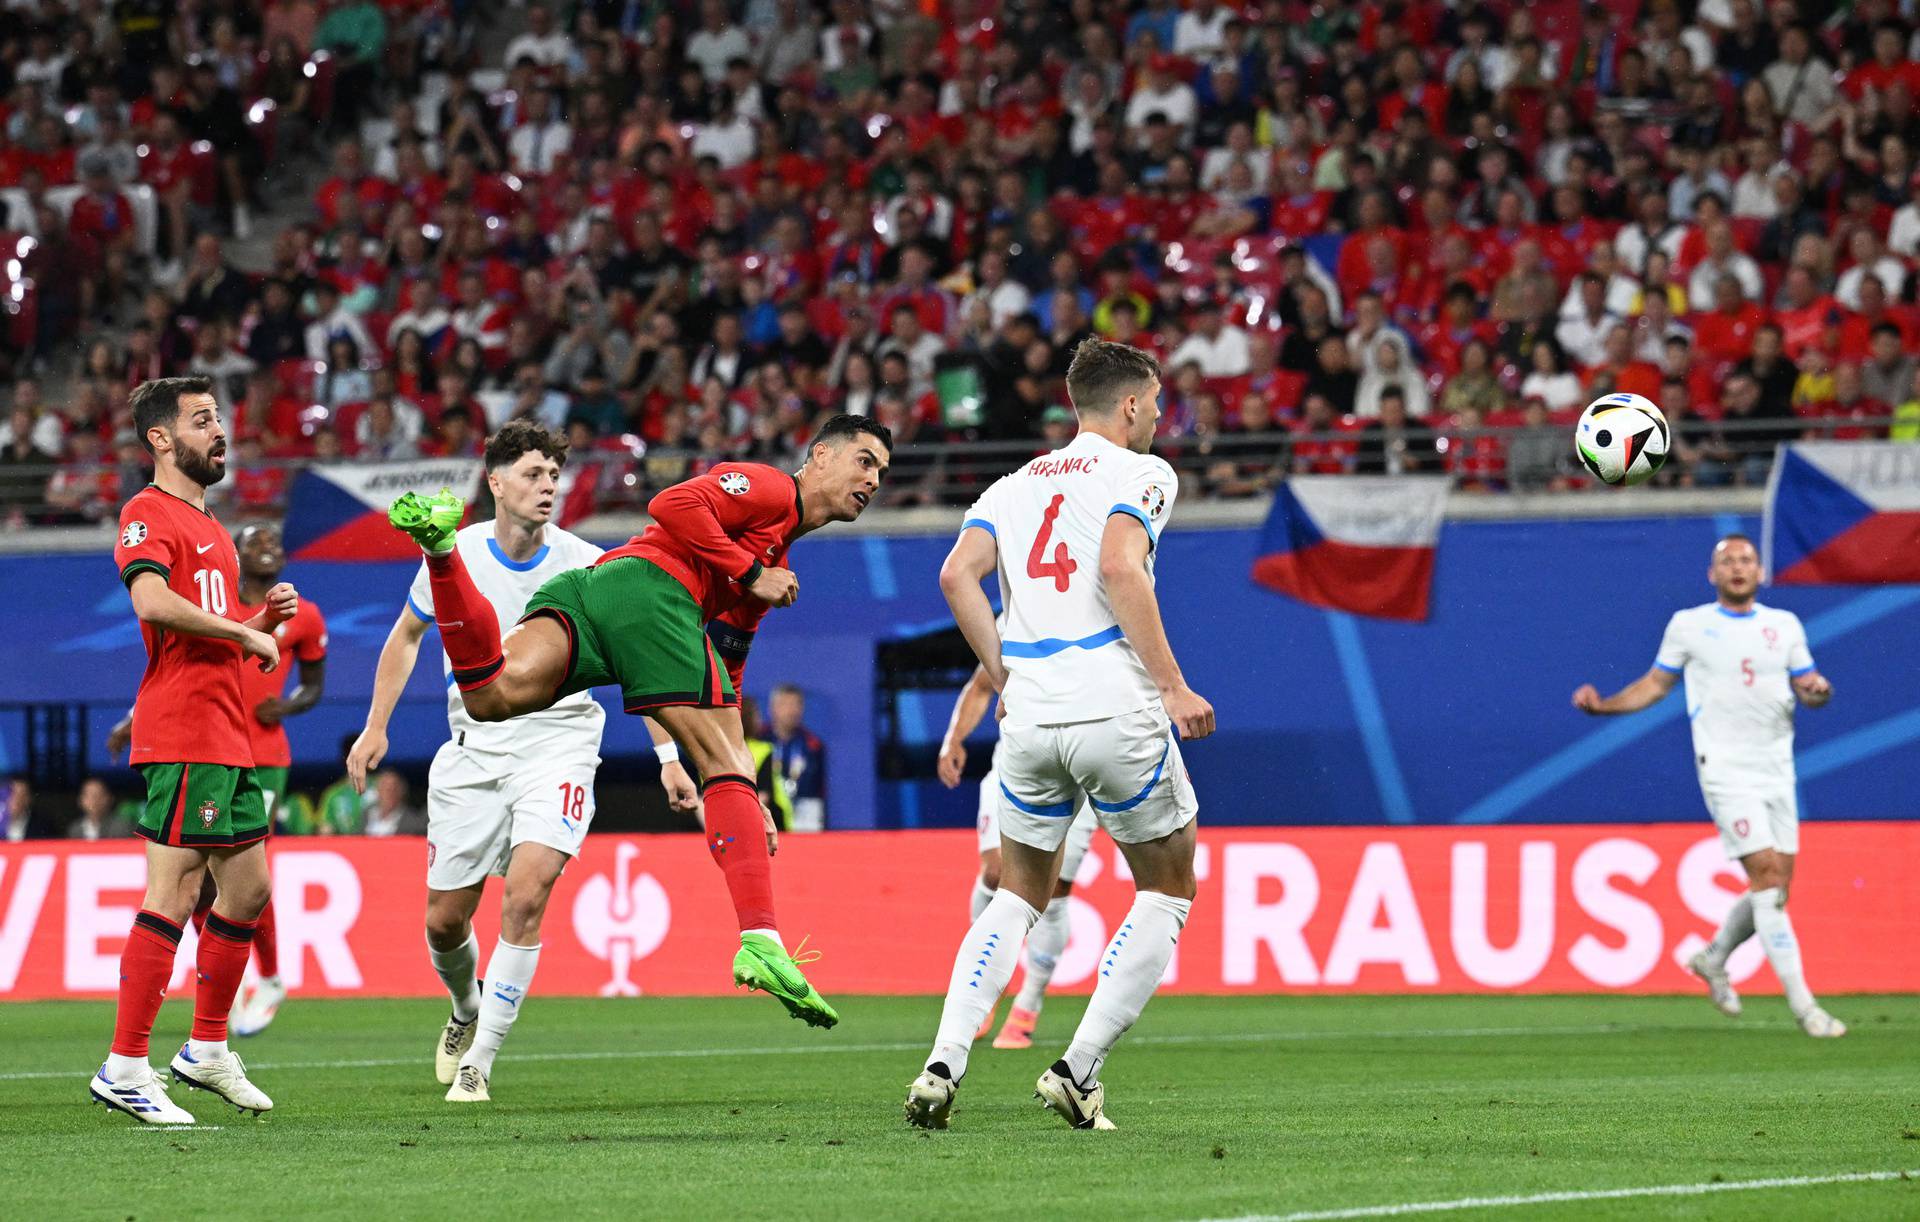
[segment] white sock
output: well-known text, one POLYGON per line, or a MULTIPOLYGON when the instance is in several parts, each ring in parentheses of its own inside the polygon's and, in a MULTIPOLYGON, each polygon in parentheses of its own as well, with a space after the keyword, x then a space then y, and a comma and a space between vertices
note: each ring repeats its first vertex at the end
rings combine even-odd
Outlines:
POLYGON ((995 888, 987 886, 982 877, 976 876, 971 895, 970 910, 970 920, 977 920, 995 894, 995 888))
POLYGON ((1037 1014, 1044 1003, 1044 994, 1057 965, 1059 955, 1064 951, 1070 936, 1069 898, 1062 896, 1053 899, 1041 915, 1028 937, 1023 958, 1025 977, 1014 1003, 1014 1008, 1037 1014))
POLYGON ((484 994, 480 1003, 478 1025, 471 1048, 461 1058, 460 1066, 476 1065, 485 1073, 490 1073, 492 1064, 509 1030, 518 1016, 537 966, 541 946, 524 947, 509 943, 502 937, 487 964, 484 994))
POLYGON ((772 941, 783 950, 785 949, 783 941, 777 931, 769 928, 755 929, 742 931, 743 938, 749 935, 757 935, 762 936, 772 941))
POLYGON ((188 1042, 188 1054, 194 1061, 204 1061, 225 1058, 229 1053, 227 1040, 205 1041, 191 1039, 188 1042))
POLYGON ((1064 1058, 1076 1083, 1086 1088, 1097 1082, 1100 1069, 1116 1042, 1137 1020, 1165 972, 1191 907, 1191 901, 1155 892, 1141 891, 1102 957, 1095 991, 1064 1058))
POLYGON ((1782 987, 1791 1012, 1797 1017, 1818 1004, 1805 983, 1797 939, 1790 920, 1784 909, 1784 900, 1779 888, 1767 888, 1751 892, 1753 923, 1767 958, 1782 987))
POLYGON ((1730 908, 1722 925, 1706 950, 1707 958, 1717 966, 1724 967, 1734 950, 1752 936, 1755 930, 1751 893, 1742 893, 1730 908))
POLYGON ((952 1081, 959 1081, 964 1074, 973 1037, 1011 979, 1023 940, 1040 915, 1025 901, 1005 888, 998 891, 967 932, 957 955, 934 1046, 926 1064, 945 1063, 952 1081))
POLYGON ((105 1065, 107 1075, 110 1080, 117 1083, 127 1082, 150 1071, 150 1063, 146 1057, 134 1057, 110 1052, 105 1065))
POLYGON ((460 945, 450 950, 438 950, 429 941, 429 952, 433 967, 450 994, 453 1017, 463 1023, 473 1022, 481 1006, 476 976, 479 950, 476 938, 470 927, 467 939, 460 945))

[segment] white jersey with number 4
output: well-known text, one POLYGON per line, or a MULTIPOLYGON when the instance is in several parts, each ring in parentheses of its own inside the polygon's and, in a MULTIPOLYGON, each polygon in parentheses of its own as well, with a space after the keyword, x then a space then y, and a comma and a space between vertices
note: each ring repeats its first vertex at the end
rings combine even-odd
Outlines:
POLYGON ((1669 673, 1684 674, 1687 709, 1691 721, 1696 767, 1703 779, 1781 780, 1791 784, 1793 777, 1793 716, 1796 700, 1790 679, 1814 670, 1804 628, 1794 613, 1757 604, 1748 613, 1736 614, 1714 602, 1676 612, 1665 629, 1655 664, 1669 673))
MULTIPOLYGON (((1154 545, 1171 514, 1178 489, 1173 469, 1161 458, 1131 451, 1084 431, 1064 448, 1034 459, 996 482, 975 502, 964 523, 993 533, 999 553, 998 574, 1003 601, 1002 658, 1008 673, 1005 695, 1008 725, 1059 725, 1110 718, 1159 704, 1158 691, 1118 624, 1099 572, 1101 544, 1108 520, 1114 514, 1129 514, 1145 527, 1154 545)), ((1153 550, 1145 562, 1152 580, 1153 550)))
MULTIPOLYGON (((456 535, 456 546, 472 581, 493 608, 503 636, 518 622, 531 595, 556 574, 593 564, 603 552, 599 547, 553 525, 545 527, 543 545, 524 562, 513 562, 498 545, 492 520, 464 526, 456 535)), ((478 723, 468 714, 452 678, 451 660, 445 662, 449 726, 454 740, 468 749, 537 759, 551 749, 583 746, 597 753, 604 722, 604 711, 587 691, 567 696, 547 709, 495 723, 478 723)), ((408 605, 414 615, 432 624, 435 618, 430 579, 423 561, 408 595, 408 605)))

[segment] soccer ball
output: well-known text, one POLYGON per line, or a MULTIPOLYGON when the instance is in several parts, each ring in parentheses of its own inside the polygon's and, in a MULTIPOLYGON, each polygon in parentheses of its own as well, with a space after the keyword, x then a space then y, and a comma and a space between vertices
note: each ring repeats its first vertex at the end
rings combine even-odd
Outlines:
POLYGON ((1603 483, 1616 486, 1635 486, 1651 478, 1665 462, 1670 446, 1670 429, 1661 410, 1651 401, 1637 394, 1617 393, 1598 398, 1585 409, 1576 427, 1575 449, 1584 467, 1603 483))

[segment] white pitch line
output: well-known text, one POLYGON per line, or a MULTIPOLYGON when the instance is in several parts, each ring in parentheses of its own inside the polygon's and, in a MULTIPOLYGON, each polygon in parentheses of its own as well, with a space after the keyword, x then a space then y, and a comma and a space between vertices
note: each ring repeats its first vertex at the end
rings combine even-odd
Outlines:
POLYGON ((1842 1173, 1735 1181, 1717 1181, 1597 1190, 1582 1190, 1381 1205, 1267 1215, 1247 1215, 1230 1222, 1331 1222, 1335 1220, 1392 1217, 1465 1210, 1656 1197, 1695 1196, 1726 1192, 1757 1191, 1920 1178, 1920 1169, 1842 1173))
MULTIPOLYGON (((1129 1045, 1197 1045, 1335 1040, 1490 1038, 1545 1036, 1642 1034, 1656 1032, 1706 1030, 1702 1028, 1663 1025, 1591 1024, 1583 1025, 1353 1031, 1333 1030, 1142 1035, 1128 1038, 1129 1045)), ((513 1053, 511 1060, 524 1062, 566 1062, 802 1055, 915 1051, 926 1047, 925 1041, 904 1042, 681 1049, 648 1049, 513 1053)), ((253 1063, 248 1068, 262 1071, 365 1069, 419 1064, 423 1058, 417 1057, 253 1063)), ((0 1072, 0 1082, 60 1079, 86 1073, 84 1069, 60 1071, 0 1072)), ((1788 1029, 1790 1024, 1747 1024, 1745 1030, 1788 1029)))

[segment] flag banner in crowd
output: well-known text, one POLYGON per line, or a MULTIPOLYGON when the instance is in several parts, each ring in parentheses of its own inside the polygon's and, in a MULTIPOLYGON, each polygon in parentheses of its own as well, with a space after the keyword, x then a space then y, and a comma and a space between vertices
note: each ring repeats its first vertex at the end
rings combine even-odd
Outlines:
POLYGON ((1780 447, 1768 485, 1763 530, 1764 566, 1774 585, 1868 585, 1920 583, 1920 447, 1898 442, 1835 441, 1791 443, 1780 447))
POLYGON ((1262 534, 1252 576, 1256 583, 1311 605, 1388 619, 1423 621, 1427 619, 1437 543, 1451 481, 1448 477, 1312 475, 1289 478, 1279 486, 1262 534))
POLYGON ((477 490, 483 465, 478 458, 445 458, 369 464, 351 463, 308 467, 299 474, 291 489, 284 529, 285 546, 290 560, 376 560, 417 557, 418 545, 388 525, 387 510, 391 500, 409 491, 429 495, 444 487, 469 497, 477 490))
MULTIPOLYGON (((1472 828, 1201 828, 1196 864, 1199 892, 1163 989, 1179 993, 1694 993, 1684 962, 1707 943, 1746 883, 1706 821, 1691 824, 1472 828)), ((724 883, 698 835, 592 835, 554 888, 544 928, 539 991, 574 996, 729 995, 736 926, 724 883)), ((838 832, 783 837, 776 876, 782 921, 828 953, 809 973, 825 995, 942 993, 951 969, 950 949, 968 926, 967 896, 978 868, 974 831, 838 832)), ((424 838, 275 838, 270 849, 283 979, 300 996, 445 996, 417 928, 427 851, 424 838)), ((0 846, 0 1000, 112 997, 118 986, 119 956, 145 887, 143 845, 25 841, 0 846)), ((1920 823, 1807 823, 1794 882, 1794 921, 1824 993, 1920 990, 1920 906, 1911 902, 1911 864, 1920 858, 1920 823)), ((1082 865, 1071 900, 1070 939, 1052 983, 1066 992, 1090 991, 1102 951, 1132 904, 1133 885, 1112 841, 1100 834, 1082 865)), ((1733 981, 1748 993, 1778 992, 1758 942, 1748 941, 1729 960, 1733 981)), ((176 958, 175 1006, 191 1005, 192 929, 176 958)), ((475 921, 482 946, 495 941, 498 905, 482 904, 475 921)))

